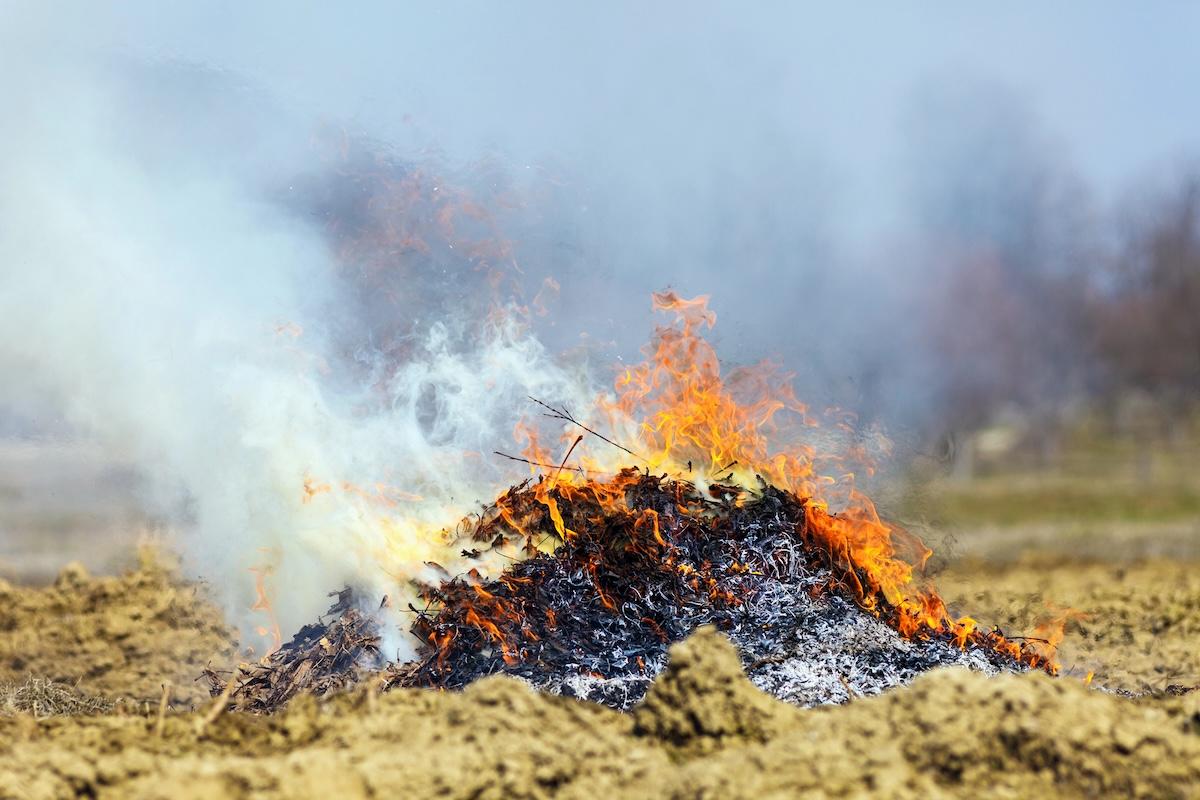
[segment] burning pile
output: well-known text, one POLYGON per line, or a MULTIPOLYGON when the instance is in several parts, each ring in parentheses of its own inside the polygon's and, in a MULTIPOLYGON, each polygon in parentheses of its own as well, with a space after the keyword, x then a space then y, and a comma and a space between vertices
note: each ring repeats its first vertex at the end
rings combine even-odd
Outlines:
POLYGON ((450 537, 479 567, 454 576, 436 564, 427 565, 437 576, 418 588, 425 605, 364 612, 348 590, 340 594, 332 623, 306 627, 288 644, 255 665, 245 666, 233 687, 209 672, 214 694, 226 690, 239 707, 270 712, 299 690, 325 691, 370 677, 383 685, 457 689, 484 675, 503 672, 555 693, 584 697, 626 710, 636 703, 665 663, 667 648, 701 625, 713 624, 736 644, 752 680, 778 697, 804 704, 837 702, 904 683, 931 666, 959 664, 990 672, 1035 667, 1056 671, 1053 655, 1058 634, 1019 643, 968 618, 953 619, 936 593, 918 577, 929 551, 916 537, 881 520, 838 459, 819 455, 799 437, 798 427, 811 424, 806 409, 768 364, 722 378, 715 354, 698 332, 715 321, 703 298, 689 302, 668 294, 654 296, 657 308, 676 313, 675 323, 659 329, 646 363, 625 371, 616 381, 616 393, 596 403, 611 438, 575 419, 565 408, 546 407, 564 425, 564 458, 541 446, 533 425, 517 427, 530 444, 522 454, 537 476, 509 490, 450 537), (389 619, 401 613, 415 614, 408 629, 420 642, 417 660, 392 665, 382 653, 389 619), (646 465, 614 469, 588 452, 587 435, 646 465), (498 554, 513 559, 499 574, 487 575, 498 554))
MULTIPOLYGON (((814 537, 803 500, 763 483, 754 493, 731 484, 711 483, 702 491, 693 484, 627 468, 608 483, 590 483, 574 490, 546 486, 550 481, 509 491, 473 532, 472 539, 494 542, 517 529, 530 547, 556 535, 555 523, 538 493, 550 498, 568 532, 551 554, 539 553, 506 569, 498 580, 482 583, 473 575, 425 588, 433 612, 420 612, 413 628, 428 645, 428 657, 403 677, 404 684, 459 688, 484 675, 504 671, 555 693, 580 696, 625 710, 638 701, 665 662, 667 647, 702 625, 713 624, 734 641, 752 675, 775 692, 811 704, 843 699, 850 693, 871 693, 909 680, 918 672, 940 664, 961 663, 992 670, 1035 660, 1035 655, 1014 650, 996 633, 965 637, 949 628, 925 630, 906 642, 877 618, 860 611, 854 593, 864 578, 834 561, 814 537)), ((898 611, 883 601, 881 617, 894 623, 898 611)))

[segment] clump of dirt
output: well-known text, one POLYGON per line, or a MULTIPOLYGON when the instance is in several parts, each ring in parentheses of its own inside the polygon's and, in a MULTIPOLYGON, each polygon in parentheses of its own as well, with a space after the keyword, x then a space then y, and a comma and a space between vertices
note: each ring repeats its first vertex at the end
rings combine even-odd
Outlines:
POLYGON ((937 577, 939 587, 949 604, 1006 630, 1032 630, 1036 620, 1069 610, 1065 637, 1058 652, 1066 675, 1082 676, 1094 671, 1094 685, 1132 693, 1176 691, 1200 685, 1200 575, 1194 563, 1157 559, 1125 564, 1093 562, 1064 564, 1060 558, 1032 555, 1013 563, 997 565, 968 561, 956 564, 937 577))
MULTIPOLYGON (((1089 689, 1079 682, 1032 673, 1020 676, 1005 674, 989 679, 954 667, 919 677, 908 689, 836 709, 815 710, 802 735, 774 741, 763 754, 763 759, 804 758, 811 768, 813 786, 834 795, 871 789, 883 796, 1093 796, 1168 797, 1189 795, 1200 776, 1200 742, 1165 711, 1089 689)), ((764 796, 780 785, 777 779, 765 773, 758 790, 764 796)))
POLYGON ((378 696, 368 688, 322 700, 303 694, 276 716, 201 713, 62 719, 0 718, 0 796, 185 797, 311 797, 570 798, 856 796, 868 794, 897 798, 983 796, 1076 796, 1184 797, 1200 782, 1200 740, 1192 733, 1200 723, 1200 705, 1188 696, 1161 702, 1133 701, 1038 673, 989 677, 957 668, 933 670, 894 692, 841 706, 805 709, 778 702, 757 691, 741 673, 734 647, 710 630, 672 647, 669 666, 633 716, 582 701, 535 693, 516 679, 499 675, 479 681, 460 693, 417 689, 397 690, 378 696))
POLYGON ((202 586, 185 581, 154 549, 143 549, 136 569, 118 577, 91 577, 78 561, 63 568, 53 586, 40 589, 19 588, 0 579, 0 684, 23 684, 32 677, 65 684, 84 694, 158 703, 163 693, 163 684, 170 683, 169 703, 188 707, 207 700, 207 684, 195 682, 202 668, 209 661, 225 664, 236 658, 235 645, 220 613, 208 599, 202 586))
POLYGON ((736 648, 712 626, 702 626, 688 639, 669 648, 669 669, 656 680, 635 712, 635 732, 668 743, 684 750, 714 750, 730 739, 764 742, 779 734, 786 707, 750 683, 742 669, 736 648))

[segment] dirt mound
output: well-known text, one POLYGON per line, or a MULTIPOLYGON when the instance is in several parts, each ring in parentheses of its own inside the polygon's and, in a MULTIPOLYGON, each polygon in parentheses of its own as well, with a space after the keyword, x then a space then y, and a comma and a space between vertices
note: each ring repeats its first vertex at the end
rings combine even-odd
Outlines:
MULTIPOLYGON (((199 693, 195 678, 206 661, 227 666, 236 657, 218 614, 204 602, 204 593, 147 555, 139 569, 119 578, 90 578, 76 567, 64 571, 55 587, 37 590, 0 585, 0 599, 9 610, 0 633, 7 701, 0 710, 0 797, 323 797, 564 798, 872 796, 886 797, 1059 796, 1190 797, 1200 783, 1200 692, 1129 698, 1085 686, 1081 680, 1030 673, 992 677, 960 669, 934 669, 903 688, 843 705, 803 709, 773 699, 749 683, 728 640, 706 627, 670 649, 668 665, 632 715, 585 702, 536 693, 519 680, 495 675, 457 692, 409 689, 377 694, 375 685, 321 700, 302 694, 275 716, 214 712, 222 703, 188 711, 194 698, 173 696, 159 713, 162 682, 199 693), (138 698, 102 715, 48 716, 57 710, 80 714, 104 711, 87 693, 138 698), (70 691, 44 683, 49 676, 68 679, 70 691)), ((959 591, 988 601, 1015 620, 1046 608, 1030 594, 1043 585, 1047 596, 1064 596, 1092 618, 1068 633, 1080 652, 1108 663, 1144 664, 1156 682, 1187 671, 1184 647, 1194 640, 1198 571, 1191 565, 1148 564, 1127 567, 1120 579, 1102 566, 1030 563, 984 574, 946 573, 959 591), (1155 658, 1166 658, 1165 674, 1154 672, 1155 658), (1154 648, 1154 632, 1171 646, 1154 648)))
POLYGON ((498 676, 478 681, 462 693, 400 689, 378 696, 365 690, 320 701, 305 695, 271 718, 227 713, 206 724, 207 713, 166 714, 160 726, 154 714, 64 719, 0 718, 0 796, 189 797, 354 797, 383 796, 466 798, 722 797, 847 796, 869 794, 892 797, 1053 796, 1185 797, 1194 795, 1200 772, 1200 704, 1188 697, 1138 702, 1089 689, 1079 682, 1032 673, 991 678, 961 669, 937 669, 918 678, 910 687, 839 707, 801 709, 767 698, 742 675, 733 646, 709 630, 671 648, 671 663, 634 716, 589 703, 535 693, 516 679, 498 676))
POLYGON ((203 587, 186 581, 152 549, 141 551, 137 568, 122 576, 92 578, 78 561, 63 568, 53 586, 42 589, 18 588, 0 579, 0 684, 24 684, 31 677, 69 685, 88 695, 105 695, 133 702, 159 702, 164 682, 172 684, 170 702, 185 708, 207 700, 207 684, 195 681, 206 661, 229 664, 236 656, 230 634, 219 611, 209 602, 203 587))
POLYGON ((787 714, 786 707, 751 684, 742 670, 736 649, 711 626, 704 626, 685 641, 672 647, 668 669, 654 683, 635 713, 635 732, 683 749, 713 750, 730 740, 767 741, 782 732, 787 714))
POLYGON ((949 604, 990 624, 996 624, 1007 630, 1031 630, 1037 619, 1060 612, 1047 608, 1074 609, 1059 654, 1068 674, 1081 676, 1094 671, 1096 686, 1137 693, 1166 691, 1170 686, 1188 688, 1200 685, 1200 576, 1195 563, 1156 559, 1123 564, 1093 562, 1064 564, 1060 557, 1028 556, 1015 563, 1000 565, 969 562, 960 563, 938 576, 938 584, 949 604))
POLYGON ((672 791, 679 796, 767 797, 806 792, 830 796, 852 795, 868 791, 891 797, 978 796, 984 794, 1079 796, 1113 795, 1151 797, 1186 796, 1200 776, 1200 740, 1191 734, 1200 723, 1200 697, 1141 704, 1088 689, 1078 681, 1055 679, 1036 673, 988 677, 959 668, 940 669, 918 677, 910 687, 842 707, 805 710, 784 706, 753 688, 740 674, 735 651, 717 635, 706 632, 673 649, 671 666, 636 713, 636 731, 674 748, 674 759, 686 758, 672 791))

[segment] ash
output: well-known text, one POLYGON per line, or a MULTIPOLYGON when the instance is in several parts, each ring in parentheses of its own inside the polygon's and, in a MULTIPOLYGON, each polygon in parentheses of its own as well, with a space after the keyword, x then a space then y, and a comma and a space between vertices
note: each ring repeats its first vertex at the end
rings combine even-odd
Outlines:
POLYGON ((965 651, 945 642, 908 640, 881 621, 836 595, 813 600, 807 586, 779 587, 778 596, 760 603, 764 618, 773 610, 779 620, 759 632, 746 629, 735 631, 732 637, 751 680, 756 686, 782 700, 804 706, 846 702, 854 696, 874 695, 896 686, 907 684, 920 673, 939 666, 963 666, 993 675, 1002 670, 1024 670, 1023 665, 1003 664, 978 646, 965 651))
MULTIPOLYGON (((857 697, 871 696, 912 681, 918 674, 937 667, 962 666, 991 676, 1003 671, 1024 671, 1024 665, 1003 662, 979 646, 964 650, 946 642, 907 640, 880 620, 838 596, 813 596, 813 590, 827 584, 828 573, 778 585, 760 595, 748 611, 749 621, 724 632, 738 649, 744 669, 755 686, 779 699, 800 706, 840 704, 857 697)), ((666 667, 665 654, 648 666, 647 674, 628 674, 605 678, 580 673, 527 681, 540 691, 592 701, 622 710, 630 710, 644 696, 654 677, 666 667)))

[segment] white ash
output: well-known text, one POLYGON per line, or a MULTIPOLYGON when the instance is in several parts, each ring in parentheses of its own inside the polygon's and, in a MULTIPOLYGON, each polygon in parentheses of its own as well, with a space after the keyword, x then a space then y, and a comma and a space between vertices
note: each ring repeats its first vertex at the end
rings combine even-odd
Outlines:
POLYGON ((856 696, 876 695, 888 689, 910 683, 920 673, 939 666, 963 666, 992 676, 1001 671, 978 646, 965 650, 943 642, 906 640, 884 622, 840 597, 826 595, 815 600, 805 591, 781 585, 779 600, 785 619, 773 625, 786 628, 782 637, 765 630, 757 637, 748 629, 735 632, 732 637, 752 683, 781 700, 802 706, 844 703, 856 696))
MULTIPOLYGON (((739 619, 725 633, 737 648, 750 680, 760 689, 785 702, 801 706, 840 704, 857 697, 876 695, 894 687, 907 685, 919 674, 935 667, 962 666, 989 675, 1025 667, 1002 667, 978 646, 964 650, 946 642, 907 640, 882 621, 848 601, 825 592, 814 599, 809 591, 824 581, 825 573, 777 584, 743 608, 739 619)), ((665 657, 645 664, 645 674, 633 673, 607 678, 584 674, 557 675, 533 686, 543 692, 595 701, 621 710, 629 710, 643 697, 654 677, 667 667, 665 657)))

